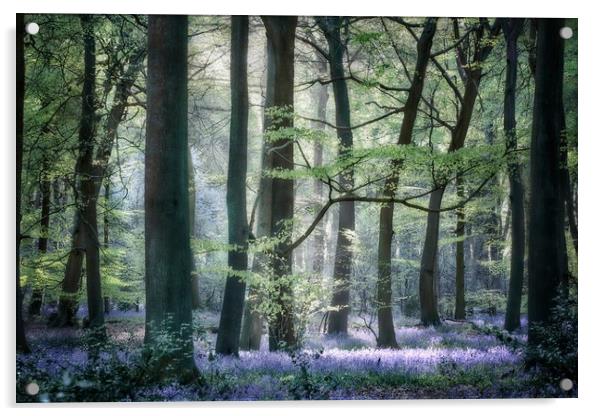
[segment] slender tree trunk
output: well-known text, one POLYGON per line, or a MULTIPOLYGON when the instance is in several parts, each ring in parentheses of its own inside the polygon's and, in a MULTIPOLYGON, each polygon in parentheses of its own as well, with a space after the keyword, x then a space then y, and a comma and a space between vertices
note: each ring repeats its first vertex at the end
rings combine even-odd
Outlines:
MULTIPOLYGON (((507 300, 504 328, 510 332, 520 327, 520 314, 524 272, 525 241, 524 202, 524 193, 521 175, 521 166, 517 153, 510 157, 508 165, 510 188, 511 220, 511 264, 509 290, 507 300)), ((518 64, 517 38, 523 30, 524 19, 506 19, 503 29, 506 40, 506 81, 504 101, 504 130, 506 138, 506 146, 508 150, 516 152, 517 148, 516 123, 515 115, 516 99, 517 68, 518 64)))
MULTIPOLYGON (((392 289, 391 268, 391 248, 393 232, 394 203, 386 203, 381 206, 380 215, 378 257, 377 301, 378 313, 378 346, 384 348, 398 348, 395 336, 391 300, 392 289)), ((416 120, 421 97, 433 39, 436 29, 436 18, 428 18, 422 33, 417 44, 417 59, 414 74, 406 102, 403 119, 397 144, 401 146, 409 145, 412 141, 413 128, 416 120)), ((396 194, 399 183, 399 176, 403 161, 396 159, 391 162, 391 169, 392 175, 386 178, 383 196, 393 198, 396 194)))
MULTIPOLYGON (((189 202, 189 219, 190 223, 191 239, 196 238, 196 190, 195 175, 191 150, 189 147, 188 152, 188 180, 189 202)), ((194 250, 192 248, 190 252, 192 294, 191 293, 192 301, 191 299, 193 311, 194 310, 200 309, 202 304, 200 293, 200 277, 196 267, 194 250)))
POLYGON ((559 35, 559 31, 564 25, 564 19, 538 19, 534 108, 533 113, 533 128, 531 142, 531 189, 538 191, 532 193, 529 214, 529 248, 528 269, 529 275, 528 308, 529 328, 528 343, 535 346, 541 341, 533 330, 534 325, 546 325, 550 323, 551 313, 562 280, 564 256, 562 244, 564 212, 561 191, 560 155, 563 79, 563 64, 564 41, 559 35))
POLYGON ((105 178, 104 189, 105 211, 103 217, 103 247, 108 249, 110 241, 109 234, 110 228, 110 221, 109 217, 110 213, 110 188, 111 182, 109 177, 105 178))
MULTIPOLYGON (((465 295, 465 268, 464 259, 465 223, 465 215, 464 208, 462 207, 457 210, 456 240, 456 260, 455 283, 456 290, 455 297, 455 305, 454 318, 458 320, 463 320, 466 318, 465 295)), ((456 181, 457 187, 457 195, 459 200, 463 200, 465 195, 463 182, 461 176, 458 176, 456 181)))
POLYGON ((20 228, 21 222, 22 161, 23 157, 24 104, 25 90, 25 60, 24 45, 25 29, 24 14, 18 13, 16 19, 17 34, 16 39, 16 75, 17 79, 16 90, 16 352, 29 353, 30 351, 26 338, 23 317, 23 302, 20 280, 20 252, 21 232, 20 228))
MULTIPOLYGON (((333 279, 333 293, 330 305, 332 309, 328 315, 328 334, 347 334, 352 267, 352 240, 351 235, 355 230, 355 203, 350 201, 339 203, 339 218, 337 238, 335 253, 333 279)), ((346 82, 343 58, 344 58, 345 46, 341 37, 341 27, 344 20, 340 17, 325 17, 318 19, 318 23, 325 35, 328 45, 329 64, 336 110, 335 116, 339 141, 339 158, 343 160, 348 157, 353 148, 353 137, 351 129, 349 96, 346 82)), ((347 189, 352 189, 354 184, 353 171, 349 170, 341 174, 339 179, 342 186, 347 189)))
POLYGON ((150 15, 148 23, 148 44, 147 121, 145 167, 145 252, 146 322, 145 343, 154 345, 163 331, 167 332, 176 343, 172 346, 174 353, 168 357, 171 372, 158 369, 166 376, 188 379, 196 373, 193 357, 192 330, 192 306, 190 268, 190 235, 188 189, 188 165, 187 108, 188 100, 187 75, 188 16, 150 15))
MULTIPOLYGON (((247 74, 248 30, 249 25, 248 16, 232 16, 231 51, 231 114, 229 156, 227 186, 228 224, 228 240, 231 247, 228 253, 228 267, 236 272, 246 273, 248 265, 248 247, 249 231, 247 219, 246 200, 247 153, 248 135, 248 112, 249 108, 248 97, 247 74)), ((216 353, 234 355, 238 355, 242 318, 244 309, 245 285, 244 277, 233 274, 227 277, 216 345, 216 353)))
MULTIPOLYGON (((274 277, 274 301, 276 309, 275 316, 270 317, 270 351, 284 348, 292 348, 296 346, 296 338, 294 327, 292 288, 289 278, 292 272, 292 251, 286 250, 291 241, 290 221, 294 218, 294 183, 293 179, 273 178, 271 190, 271 237, 281 236, 282 240, 276 247, 272 262, 274 277)), ((273 54, 273 59, 268 61, 274 63, 273 76, 268 78, 268 84, 273 82, 273 102, 270 107, 293 112, 294 78, 294 46, 297 17, 265 16, 261 18, 266 29, 268 42, 268 54, 273 54)), ((290 137, 283 137, 271 142, 268 150, 272 155, 272 169, 290 170, 294 168, 294 144, 290 137)), ((293 127, 293 118, 287 115, 270 120, 269 130, 287 129, 293 127)))
MULTIPOLYGON (((313 252, 312 271, 318 275, 322 275, 324 270, 325 254, 325 232, 324 223, 322 222, 314 229, 313 246, 313 252)), ((317 105, 316 110, 316 116, 318 120, 326 120, 327 105, 329 97, 328 88, 320 84, 315 86, 313 101, 317 105)), ((313 147, 313 167, 319 167, 323 165, 323 144, 318 140, 316 140, 313 147)), ((323 183, 319 180, 315 179, 313 182, 313 187, 314 195, 317 201, 315 208, 316 211, 321 208, 324 191, 323 183)), ((327 62, 321 55, 316 53, 317 65, 317 72, 321 78, 327 74, 327 62)), ((323 133, 325 130, 325 124, 316 122, 311 125, 313 130, 323 133)))
MULTIPOLYGON (((41 205, 40 228, 40 235, 38 239, 38 252, 43 255, 48 251, 48 236, 50 216, 51 183, 48 176, 48 171, 49 167, 47 159, 45 157, 42 162, 42 170, 40 182, 41 205)), ((44 285, 40 282, 36 282, 33 286, 28 311, 28 316, 40 316, 43 301, 44 291, 44 285)))
MULTIPOLYGON (((269 144, 265 139, 261 151, 261 175, 258 187, 255 234, 255 238, 269 237, 271 232, 272 210, 272 178, 265 173, 272 169, 272 152, 269 152, 269 144)), ((240 349, 245 350, 260 350, 263 327, 263 318, 259 310, 261 303, 265 302, 264 294, 256 282, 249 285, 243 318, 243 323, 241 332, 240 349)), ((273 53, 268 52, 268 47, 266 42, 267 71, 265 79, 266 89, 263 105, 264 109, 273 106, 275 82, 267 82, 267 80, 273 79, 275 67, 273 53)), ((270 276, 268 255, 258 252, 253 255, 252 273, 257 276, 270 276)), ((263 131, 265 136, 270 122, 265 111, 263 111, 263 131)))

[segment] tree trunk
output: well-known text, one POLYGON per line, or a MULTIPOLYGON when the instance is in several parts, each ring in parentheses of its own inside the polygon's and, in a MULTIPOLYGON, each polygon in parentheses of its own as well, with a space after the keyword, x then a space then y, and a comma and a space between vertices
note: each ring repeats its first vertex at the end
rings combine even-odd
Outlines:
POLYGON ((110 243, 109 234, 110 228, 109 230, 110 222, 109 218, 110 208, 110 186, 111 182, 109 177, 105 178, 104 191, 105 207, 105 211, 103 217, 103 247, 108 248, 110 243))
MULTIPOLYGON (((325 254, 325 233, 324 222, 320 222, 316 227, 313 233, 313 252, 312 271, 318 275, 322 275, 324 270, 325 254)), ((327 106, 329 97, 328 88, 318 83, 314 88, 314 96, 312 100, 316 105, 316 118, 319 120, 326 120, 327 106)), ((316 140, 313 147, 313 167, 321 167, 323 164, 323 144, 318 140, 316 140)), ((316 178, 313 182, 314 195, 317 201, 315 208, 316 212, 321 208, 324 191, 323 183, 316 178)), ((327 71, 327 63, 321 55, 316 52, 317 65, 316 63, 318 76, 322 77, 326 75, 327 71)), ((311 125, 313 130, 324 133, 325 129, 324 123, 315 122, 311 125)))
MULTIPOLYGON (((247 154, 248 132, 248 112, 249 108, 248 97, 247 73, 248 29, 248 16, 232 16, 231 43, 231 112, 230 135, 227 187, 228 225, 228 242, 231 247, 228 252, 228 267, 236 272, 246 273, 248 265, 248 247, 249 231, 247 219, 246 198, 247 154)), ((246 285, 244 277, 233 274, 227 277, 216 345, 216 354, 238 355, 246 285)))
POLYGON ((22 296, 20 278, 20 252, 21 232, 20 228, 21 222, 21 205, 23 145, 24 115, 25 79, 25 62, 24 45, 25 29, 24 14, 18 13, 16 20, 17 33, 16 40, 16 75, 17 79, 16 88, 16 351, 22 353, 28 353, 30 350, 26 340, 24 322, 23 323, 22 296))
MULTIPOLYGON (((269 237, 271 230, 272 206, 272 178, 264 173, 272 170, 272 152, 268 152, 270 146, 265 138, 261 151, 261 174, 258 186, 255 233, 256 238, 269 237)), ((263 294, 257 283, 250 283, 243 318, 243 323, 241 332, 240 349, 245 350, 260 350, 263 325, 263 318, 259 310, 261 303, 266 301, 262 298, 263 294)), ((263 253, 258 252, 253 255, 252 273, 257 276, 269 276, 268 256, 263 253)), ((266 91, 263 104, 264 109, 273 105, 275 82, 266 82, 266 91)), ((266 75, 266 80, 274 78, 274 56, 269 51, 266 43, 267 68, 266 75)), ((263 130, 264 136, 270 123, 265 111, 263 111, 263 130)))
MULTIPOLYGON (((43 255, 48 252, 48 238, 50 215, 51 183, 48 176, 48 170, 49 168, 48 161, 45 157, 42 162, 42 169, 40 181, 41 206, 40 227, 40 235, 38 239, 38 252, 43 255)), ((40 282, 35 282, 32 289, 32 293, 28 310, 28 316, 39 316, 41 312, 41 308, 43 303, 44 287, 40 282)))
MULTIPOLYGON (((379 347, 398 348, 395 336, 391 301, 392 285, 391 272, 391 248, 393 233, 393 225, 394 203, 387 203, 381 205, 380 214, 378 257, 377 302, 378 312, 378 324, 379 334, 377 342, 379 347)), ((413 130, 423 89, 426 71, 430 57, 432 42, 436 29, 436 18, 428 18, 422 33, 417 44, 417 59, 413 78, 405 105, 404 115, 397 144, 401 146, 409 145, 412 141, 413 130)), ((395 197, 399 183, 399 175, 403 161, 396 159, 391 162, 391 175, 386 179, 383 193, 384 197, 395 197)))
MULTIPOLYGON (((521 165, 516 154, 512 154, 509 160, 508 165, 510 188, 511 220, 511 262, 510 279, 504 327, 507 331, 511 332, 520 327, 520 314, 524 272, 525 241, 524 202, 524 194, 521 173, 521 165)), ((517 68, 518 64, 517 38, 522 31, 524 19, 506 19, 503 29, 506 40, 506 81, 504 101, 504 128, 507 151, 516 152, 517 148, 516 123, 515 115, 516 99, 517 68)))
POLYGON ((167 369, 156 369, 164 377, 172 376, 183 380, 190 379, 196 372, 193 356, 191 283, 190 274, 190 226, 188 192, 187 79, 188 16, 150 15, 148 20, 148 46, 147 119, 145 169, 145 258, 146 320, 145 343, 152 345, 159 343, 163 333, 167 333, 176 344, 170 346, 172 353, 161 351, 169 362, 167 369))
MULTIPOLYGON (((431 325, 440 325, 440 320, 437 305, 437 299, 435 289, 435 279, 438 245, 438 238, 440 214, 437 212, 428 212, 425 242, 422 253, 419 287, 419 292, 421 316, 421 323, 426 326, 431 325)), ((441 202, 445 188, 441 187, 430 194, 429 209, 434 210, 438 210, 441 206, 441 202)))
MULTIPOLYGON (((189 219, 190 223, 191 239, 196 238, 196 190, 195 175, 191 150, 189 147, 188 152, 188 180, 189 202, 189 219)), ((202 304, 200 293, 200 277, 196 267, 194 250, 192 248, 190 252, 192 294, 191 295, 192 309, 195 310, 200 309, 202 304)))
MULTIPOLYGON (((455 296, 455 305, 454 318, 458 320, 463 320, 466 318, 465 295, 465 275, 464 252, 465 230, 465 215, 464 208, 462 207, 457 210, 456 243, 456 259, 455 282, 456 291, 455 296)), ((457 187, 457 195, 459 200, 463 200, 465 195, 463 182, 461 176, 458 177, 456 181, 457 187)))
MULTIPOLYGON (((289 278, 292 272, 292 252, 286 248, 291 242, 290 222, 293 218, 294 210, 294 183, 293 179, 273 178, 271 190, 271 216, 270 233, 272 237, 281 236, 281 241, 276 247, 272 262, 274 277, 274 302, 276 309, 275 316, 270 317, 270 350, 285 348, 292 348, 296 346, 296 338, 293 319, 292 288, 289 278)), ((294 78, 294 46, 297 17, 264 16, 262 19, 266 29, 268 42, 268 54, 273 54, 273 59, 267 61, 274 64, 273 76, 267 78, 268 84, 272 82, 273 100, 269 107, 293 112, 294 78)), ((294 169, 294 144, 290 137, 283 137, 270 142, 268 152, 272 153, 272 169, 290 170, 294 169)), ((293 116, 285 115, 274 119, 270 119, 268 130, 275 130, 293 128, 293 116)))
MULTIPOLYGON (((350 201, 339 203, 339 219, 334 263, 333 280, 333 293, 330 305, 332 309, 328 314, 328 334, 347 334, 350 294, 351 276, 352 270, 351 266, 353 253, 351 235, 355 230, 355 203, 350 201)), ((344 20, 340 17, 318 18, 318 23, 326 38, 328 45, 329 65, 335 103, 335 116, 339 141, 339 157, 342 161, 348 157, 353 148, 353 137, 351 129, 349 96, 345 78, 344 61, 345 45, 341 37, 341 27, 344 20)), ((354 180, 353 170, 341 173, 339 181, 344 189, 353 189, 354 180)))
POLYGON ((563 88, 563 63, 564 41, 559 35, 559 31, 564 25, 564 19, 538 19, 537 46, 537 53, 533 117, 533 127, 531 141, 531 161, 530 188, 538 191, 532 193, 529 214, 529 249, 528 270, 529 274, 528 307, 529 328, 528 343, 535 346, 541 341, 533 330, 534 325, 546 325, 550 323, 551 314, 562 278, 563 270, 563 249, 562 244, 564 211, 561 190, 560 157, 562 94, 563 88))

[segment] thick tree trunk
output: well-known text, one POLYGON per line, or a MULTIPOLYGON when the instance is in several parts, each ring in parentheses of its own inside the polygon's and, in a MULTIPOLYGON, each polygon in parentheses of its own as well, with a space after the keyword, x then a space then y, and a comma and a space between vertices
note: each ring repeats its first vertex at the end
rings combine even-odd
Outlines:
MULTIPOLYGON (((393 232, 394 203, 388 203, 381 206, 380 215, 378 258, 377 300, 378 312, 378 346, 385 348, 394 348, 398 347, 395 336, 391 300, 392 287, 391 268, 391 248, 393 232)), ((411 144, 413 130, 423 89, 426 71, 430 57, 432 42, 436 29, 436 18, 428 18, 422 33, 417 44, 417 60, 412 81, 405 106, 403 119, 398 140, 398 145, 404 146, 411 144)), ((399 174, 403 161, 398 159, 391 162, 391 176, 387 178, 383 192, 384 197, 394 198, 399 184, 399 174)))
MULTIPOLYGON (((421 323, 424 325, 440 325, 440 320, 437 305, 437 298, 435 290, 435 279, 438 245, 438 239, 440 215, 438 212, 428 212, 425 242, 422 253, 419 286, 419 293, 421 316, 421 323)), ((429 209, 434 210, 440 209, 441 203, 445 188, 440 188, 431 193, 429 203, 429 209)))
MULTIPOLYGON (((455 285, 456 290, 455 297, 455 305, 454 318, 458 320, 463 320, 466 318, 465 295, 465 275, 464 252, 465 230, 465 215, 464 208, 462 207, 457 210, 456 240, 456 256, 455 285)), ((457 189, 457 195, 459 200, 463 200, 465 195, 463 182, 461 176, 458 177, 456 181, 457 189)))
MULTIPOLYGON (((227 187, 228 225, 228 242, 231 247, 228 253, 228 267, 236 272, 246 273, 248 265, 248 247, 249 231, 247 219, 246 200, 247 153, 248 135, 248 114, 249 106, 248 97, 247 74, 248 30, 249 25, 248 16, 232 16, 231 43, 231 112, 230 135, 227 187)), ((244 277, 233 274, 227 277, 216 345, 216 354, 238 355, 246 285, 244 277)))
MULTIPOLYGON (((272 262, 274 278, 274 292, 273 301, 276 309, 275 316, 270 317, 270 350, 285 348, 292 348, 296 346, 296 338, 293 319, 292 288, 289 278, 292 272, 292 252, 287 249, 291 241, 290 221, 294 218, 294 183, 293 179, 273 178, 271 190, 271 216, 270 233, 271 237, 280 236, 282 240, 276 247, 272 262)), ((282 110, 293 111, 294 79, 294 46, 297 17, 265 16, 262 19, 266 28, 268 43, 268 54, 273 54, 273 59, 267 60, 274 65, 273 76, 268 77, 268 84, 273 82, 273 103, 269 106, 282 110)), ((290 170, 294 168, 294 144, 290 137, 283 137, 271 142, 268 150, 272 155, 272 169, 290 170)), ((270 121, 270 130, 293 128, 293 120, 291 116, 284 116, 270 121)))
POLYGON ((23 145, 24 115, 25 79, 25 60, 24 45, 25 29, 24 14, 18 13, 16 20, 17 33, 16 36, 16 75, 17 79, 16 88, 16 352, 27 353, 30 351, 26 338, 23 319, 22 300, 23 302, 20 280, 20 252, 21 232, 20 228, 21 222, 21 205, 23 145))
POLYGON ((163 351, 169 361, 167 369, 155 369, 161 372, 161 376, 188 379, 196 373, 193 357, 191 284, 190 273, 190 226, 188 192, 187 81, 188 17, 183 16, 150 15, 148 23, 148 50, 147 121, 145 165, 145 256, 146 320, 145 343, 154 345, 165 331, 174 341, 172 348, 173 354, 163 351))
POLYGON ((561 189, 560 155, 563 79, 563 63, 564 41, 558 33, 564 25, 564 19, 538 19, 537 46, 537 55, 533 117, 533 128, 531 142, 531 189, 538 191, 532 193, 529 214, 529 249, 528 270, 529 274, 528 307, 529 328, 528 341, 530 345, 538 345, 540 341, 533 329, 534 325, 546 325, 550 322, 551 314, 562 278, 565 247, 562 247, 564 231, 564 213, 561 189))
MULTIPOLYGON (((353 254, 351 234, 355 231, 355 203, 350 201, 339 203, 339 220, 334 262, 333 281, 333 293, 330 305, 332 309, 328 315, 328 334, 347 334, 351 278, 352 269, 351 267, 353 254)), ((351 129, 349 96, 346 82, 343 58, 344 58, 345 46, 341 37, 341 26, 344 20, 340 17, 318 18, 318 23, 325 35, 328 45, 329 65, 335 103, 335 116, 339 141, 339 158, 345 159, 353 149, 353 137, 351 129)), ((339 180, 342 186, 347 189, 352 189, 354 184, 353 171, 350 170, 341 174, 339 180)))
MULTIPOLYGON (((516 154, 511 154, 508 165, 510 188, 511 220, 511 262, 510 279, 505 318, 504 328, 510 332, 520 327, 520 314, 524 272, 525 241, 524 202, 524 193, 521 175, 521 165, 516 154)), ((506 19, 503 28, 506 41, 506 74, 504 104, 504 130, 506 138, 506 146, 509 152, 516 152, 517 148, 516 123, 515 115, 517 72, 518 62, 517 39, 522 31, 524 19, 506 19)))

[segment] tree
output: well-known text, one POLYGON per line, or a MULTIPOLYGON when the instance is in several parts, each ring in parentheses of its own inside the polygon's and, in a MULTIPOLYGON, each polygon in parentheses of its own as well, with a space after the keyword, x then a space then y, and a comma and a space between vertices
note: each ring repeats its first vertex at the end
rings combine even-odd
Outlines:
POLYGON ((168 335, 172 343, 170 350, 166 352, 170 367, 161 370, 165 375, 185 379, 191 377, 196 371, 193 358, 190 259, 188 180, 188 148, 187 125, 188 113, 187 68, 188 16, 150 15, 148 25, 148 43, 147 120, 145 166, 145 281, 146 297, 145 344, 156 345, 164 335, 168 335))
POLYGON ((564 62, 564 41, 559 33, 564 24, 564 19, 537 19, 537 41, 533 123, 531 142, 531 153, 530 188, 538 191, 532 193, 529 209, 529 222, 530 228, 528 242, 529 255, 528 262, 529 283, 528 294, 529 344, 535 346, 542 342, 537 336, 536 326, 550 324, 551 313, 562 280, 565 245, 563 237, 564 229, 564 210, 561 190, 560 151, 562 120, 563 70, 564 62))
POLYGON ((26 339, 25 330, 23 319, 23 299, 21 290, 20 275, 20 264, 21 260, 20 251, 20 243, 22 238, 21 231, 21 200, 23 148, 24 112, 25 82, 25 62, 24 45, 25 29, 24 14, 18 13, 16 20, 17 33, 16 40, 16 74, 17 78, 16 89, 16 197, 16 307, 16 348, 17 352, 28 353, 30 350, 26 339))
MULTIPOLYGON (((462 95, 460 109, 458 113, 456 125, 451 129, 451 141, 448 149, 448 153, 454 152, 463 147, 471 120, 479 87, 483 74, 483 64, 491 52, 494 45, 492 41, 500 31, 500 23, 498 19, 490 29, 486 19, 482 19, 478 26, 474 31, 474 45, 472 59, 468 61, 468 49, 460 43, 457 49, 458 70, 464 85, 464 91, 462 95), (484 34, 488 27, 489 35, 484 34)), ((436 190, 430 194, 427 226, 421 261, 419 287, 421 321, 423 325, 440 325, 440 320, 437 305, 438 301, 436 291, 436 269, 438 249, 438 241, 441 204, 446 185, 437 185, 436 190)), ((454 19, 456 39, 460 40, 458 20, 454 19)), ((445 70, 438 64, 439 69, 445 70)))
MULTIPOLYGON (((328 315, 328 334, 347 333, 349 309, 353 251, 351 234, 355 231, 355 204, 353 200, 340 203, 333 276, 333 293, 330 305, 332 309, 328 315)), ((317 19, 318 24, 324 34, 328 44, 327 58, 329 65, 332 82, 335 105, 335 117, 339 142, 339 159, 346 159, 353 148, 353 136, 351 128, 350 106, 343 59, 346 48, 346 44, 341 37, 341 28, 344 22, 342 17, 325 17, 317 19)), ((352 189, 354 184, 353 171, 349 170, 340 174, 340 185, 346 189, 352 189)))
POLYGON ((83 15, 81 20, 84 31, 84 82, 82 92, 82 109, 79 132, 79 143, 78 156, 75 167, 76 185, 76 200, 77 208, 74 220, 72 239, 72 248, 68 258, 62 288, 64 295, 60 297, 58 315, 53 325, 69 326, 74 324, 76 305, 75 296, 79 290, 84 260, 85 258, 89 320, 91 327, 99 327, 103 325, 104 319, 103 315, 104 305, 101 290, 100 261, 100 244, 97 221, 97 205, 102 183, 106 173, 119 125, 125 115, 128 98, 131 94, 131 89, 139 73, 146 54, 146 48, 142 46, 136 47, 128 53, 127 59, 123 60, 121 69, 112 75, 118 77, 111 107, 106 117, 102 136, 98 139, 96 84, 96 47, 93 16, 83 15))
POLYGON ((230 246, 228 253, 228 267, 234 272, 227 277, 216 345, 216 353, 232 355, 238 354, 245 295, 245 280, 241 274, 246 273, 248 265, 248 247, 249 229, 247 220, 246 199, 248 116, 247 58, 248 44, 248 16, 232 16, 231 40, 231 111, 229 155, 227 185, 228 227, 228 242, 230 246))
POLYGON ((79 131, 79 141, 78 156, 75 168, 77 194, 76 199, 77 208, 75 216, 72 249, 67 264, 62 288, 65 295, 61 296, 59 304, 59 315, 55 324, 60 326, 72 325, 75 315, 76 302, 74 296, 79 289, 79 281, 83 263, 85 258, 89 322, 90 326, 99 328, 104 325, 103 302, 101 288, 98 232, 97 221, 97 200, 98 194, 95 190, 97 184, 101 179, 97 178, 94 157, 94 139, 96 132, 96 44, 95 40, 93 16, 83 14, 80 18, 84 39, 84 80, 82 90, 82 107, 79 131))
MULTIPOLYGON (((49 177, 49 166, 47 158, 44 156, 42 163, 42 170, 40 176, 41 211, 40 218, 40 235, 38 239, 38 251, 41 255, 47 253, 48 247, 48 237, 50 218, 50 201, 51 183, 49 177)), ((44 293, 43 287, 37 285, 32 288, 32 292, 28 310, 29 316, 40 316, 44 293)))
POLYGON ((516 19, 510 18, 504 20, 502 27, 506 43, 506 73, 504 103, 504 129, 507 150, 515 153, 509 158, 508 171, 510 186, 511 222, 511 263, 509 288, 505 318, 504 328, 510 332, 520 327, 520 314, 524 269, 525 240, 524 205, 524 194, 521 176, 521 166, 516 153, 517 149, 516 120, 515 114, 516 102, 516 90, 518 59, 517 40, 523 29, 524 19, 516 19))
MULTIPOLYGON (((196 238, 196 186, 194 169, 191 149, 189 147, 188 152, 188 180, 189 202, 189 214, 190 222, 191 238, 196 238)), ((196 269, 194 252, 191 250, 190 254, 191 272, 192 296, 192 306, 193 310, 200 309, 201 307, 200 290, 200 283, 199 274, 196 269)))
MULTIPOLYGON (((263 123, 262 127, 264 138, 261 151, 260 170, 260 176, 256 201, 255 218, 251 218, 255 228, 254 237, 258 239, 270 237, 271 229, 272 204, 271 200, 272 190, 272 179, 267 173, 272 169, 272 158, 273 152, 270 152, 267 134, 270 121, 265 109, 273 102, 275 84, 266 80, 274 78, 274 54, 269 52, 269 46, 266 38, 266 74, 262 82, 265 80, 265 95, 263 99, 263 123)), ((241 332, 240 349, 247 350, 260 350, 263 328, 263 317, 259 310, 262 303, 266 300, 257 282, 250 282, 246 299, 241 332)), ((255 252, 253 258, 252 271, 254 275, 266 276, 270 274, 268 254, 263 252, 255 252)))
MULTIPOLYGON (((294 180, 286 178, 273 177, 271 187, 271 206, 270 235, 280 240, 271 258, 274 277, 273 300, 276 310, 269 323, 270 335, 270 350, 276 350, 284 347, 291 348, 296 345, 292 306, 292 288, 289 280, 292 272, 292 250, 287 250, 291 237, 290 223, 293 218, 294 204, 294 180)), ((293 97, 294 93, 294 46, 297 17, 265 16, 262 18, 266 31, 268 43, 268 54, 273 56, 267 63, 273 65, 273 69, 269 71, 267 82, 273 92, 273 97, 266 104, 266 108, 279 111, 292 112, 294 107, 293 97)), ((294 169, 294 157, 292 137, 283 136, 270 141, 267 152, 271 153, 272 169, 285 171, 294 169)), ((267 130, 282 132, 294 126, 291 114, 280 114, 276 117, 269 116, 267 130)))
MULTIPOLYGON (((392 311, 391 262, 391 249, 393 234, 393 224, 394 202, 381 204, 380 212, 378 254, 377 306, 378 310, 378 338, 377 343, 379 347, 387 348, 397 348, 392 311)), ((397 143, 401 146, 409 145, 412 141, 414 124, 416 120, 420 103, 433 40, 436 29, 436 18, 427 18, 422 33, 417 42, 417 58, 410 87, 404 109, 404 115, 397 143)), ((383 191, 384 198, 393 198, 396 194, 399 184, 399 176, 403 161, 395 158, 391 163, 391 175, 386 179, 383 191)))
MULTIPOLYGON (((465 270, 464 253, 465 231, 465 211, 463 206, 457 210, 456 240, 456 257, 455 286, 456 290, 455 295, 455 301, 454 318, 457 320, 464 320, 466 317, 465 294, 465 270)), ((461 174, 459 175, 456 180, 457 195, 460 200, 464 199, 464 185, 461 174)))
MULTIPOLYGON (((319 274, 323 274, 325 255, 325 231, 322 221, 315 229, 312 245, 313 247, 313 253, 312 272, 319 274)), ((319 120, 326 120, 327 105, 329 97, 328 88, 319 83, 314 88, 314 96, 311 98, 316 105, 316 118, 319 120)), ((322 141, 316 140, 313 147, 313 167, 319 167, 323 165, 323 159, 324 151, 322 141)), ((313 185, 313 191, 318 201, 314 209, 318 211, 323 203, 324 187, 322 183, 319 179, 315 179, 313 185)), ((316 71, 320 77, 325 77, 328 69, 326 59, 319 53, 315 52, 316 64, 315 62, 316 71)), ((312 123, 313 130, 324 132, 326 125, 317 121, 312 123)))

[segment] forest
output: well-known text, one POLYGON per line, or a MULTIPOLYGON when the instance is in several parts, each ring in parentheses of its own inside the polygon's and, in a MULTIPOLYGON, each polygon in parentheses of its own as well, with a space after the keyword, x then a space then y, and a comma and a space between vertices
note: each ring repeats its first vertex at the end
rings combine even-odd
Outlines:
POLYGON ((70 402, 420 399, 577 397, 578 180, 577 175, 577 19, 320 16, 243 16, 17 14, 16 251, 16 402, 70 402), (40 32, 25 31, 35 21, 40 32))

